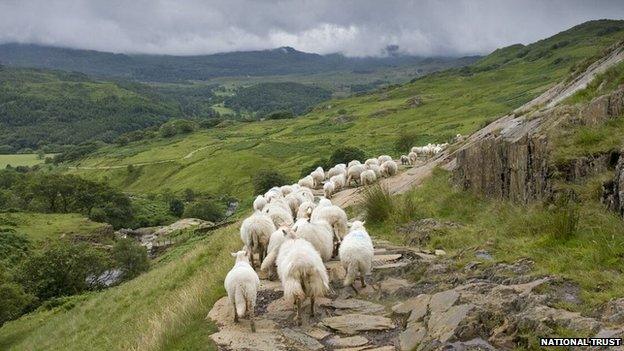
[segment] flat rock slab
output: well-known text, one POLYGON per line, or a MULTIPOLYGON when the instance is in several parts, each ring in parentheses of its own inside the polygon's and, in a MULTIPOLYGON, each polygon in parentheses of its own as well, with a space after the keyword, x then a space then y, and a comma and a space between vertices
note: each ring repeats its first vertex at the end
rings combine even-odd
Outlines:
POLYGON ((310 336, 318 340, 321 340, 332 334, 330 332, 324 329, 318 328, 311 328, 306 330, 305 329, 305 333, 310 336))
POLYGON ((329 346, 339 348, 352 347, 356 347, 365 345, 368 343, 368 339, 362 336, 357 336, 345 337, 335 336, 326 341, 329 346))
POLYGON ((379 316, 360 314, 346 314, 344 315, 324 318, 321 323, 331 329, 336 330, 344 334, 353 335, 365 331, 386 330, 396 328, 392 320, 383 316, 379 316))
POLYGON ((385 293, 392 294, 399 290, 399 289, 411 287, 413 284, 404 279, 396 278, 387 278, 379 284, 379 289, 385 293))
POLYGON ((460 295, 456 290, 446 290, 448 291, 443 291, 435 294, 431 296, 429 303, 429 307, 432 313, 438 312, 442 312, 448 310, 452 306, 453 306, 458 299, 460 295))
POLYGON ((348 314, 377 314, 381 315, 385 313, 385 307, 379 304, 363 300, 357 299, 340 299, 340 298, 330 302, 327 306, 331 307, 335 309, 335 313, 339 315, 348 314))
POLYGON ((409 263, 409 262, 402 261, 402 262, 389 263, 385 264, 374 265, 373 268, 373 269, 377 270, 384 269, 391 269, 404 267, 410 264, 409 263))
POLYGON ((381 255, 375 255, 373 258, 373 264, 377 263, 378 264, 383 264, 401 259, 403 255, 401 254, 385 254, 381 255))
POLYGON ((454 306, 443 312, 432 312, 432 313, 428 322, 428 332, 429 336, 438 340, 444 343, 453 337, 458 327, 467 316, 469 312, 475 308, 475 306, 471 304, 465 304, 454 306))
POLYGON ((399 335, 399 339, 400 349, 408 351, 412 350, 423 341, 427 333, 426 329, 423 324, 417 323, 412 323, 399 335))
POLYGON ((430 295, 422 294, 415 297, 409 299, 400 304, 396 305, 392 308, 393 312, 399 314, 409 314, 409 322, 413 322, 421 320, 427 314, 429 301, 430 301, 430 295))
POLYGON ((307 350, 311 350, 315 351, 317 350, 321 350, 325 347, 321 343, 314 338, 308 335, 298 331, 288 328, 282 329, 282 333, 286 339, 290 342, 302 347, 307 350))

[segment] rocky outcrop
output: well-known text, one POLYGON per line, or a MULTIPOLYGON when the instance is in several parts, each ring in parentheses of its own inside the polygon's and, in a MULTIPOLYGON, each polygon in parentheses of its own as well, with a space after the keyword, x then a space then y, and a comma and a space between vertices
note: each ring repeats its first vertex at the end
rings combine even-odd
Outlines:
POLYGON ((609 94, 600 96, 592 100, 587 106, 583 108, 580 117, 583 124, 590 125, 599 125, 614 117, 622 116, 624 113, 624 86, 620 86, 618 89, 609 94))
POLYGON ((492 135, 474 144, 470 147, 459 150, 456 156, 456 167, 453 173, 453 179, 461 188, 499 199, 509 199, 516 202, 525 203, 538 199, 546 198, 551 194, 552 188, 549 175, 549 163, 548 142, 546 137, 527 133, 518 138, 508 138, 504 134, 492 135))
POLYGON ((615 169, 615 173, 613 179, 610 180, 603 184, 601 201, 610 210, 616 212, 622 216, 624 216, 624 157, 620 157, 615 169))

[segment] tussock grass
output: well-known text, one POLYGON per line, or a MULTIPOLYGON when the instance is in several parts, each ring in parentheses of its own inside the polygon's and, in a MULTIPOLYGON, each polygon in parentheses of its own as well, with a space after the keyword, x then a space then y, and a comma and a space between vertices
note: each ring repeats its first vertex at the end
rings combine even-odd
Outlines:
POLYGON ((366 221, 370 223, 379 223, 389 219, 395 209, 395 204, 393 198, 386 187, 376 183, 376 184, 365 187, 363 191, 363 199, 361 205, 364 212, 366 221))

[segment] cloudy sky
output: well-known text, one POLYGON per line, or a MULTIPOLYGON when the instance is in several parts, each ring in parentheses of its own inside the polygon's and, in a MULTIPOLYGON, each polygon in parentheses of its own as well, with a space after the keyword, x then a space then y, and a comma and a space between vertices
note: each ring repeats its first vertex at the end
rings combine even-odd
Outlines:
POLYGON ((587 20, 605 18, 624 19, 624 0, 414 0, 410 1, 388 0, 309 0, 291 1, 259 0, 0 0, 0 42, 26 42, 127 53, 149 53, 187 55, 291 46, 303 51, 322 53, 340 52, 352 56, 379 55, 387 45, 399 45, 401 52, 420 55, 462 55, 487 53, 496 48, 519 42, 528 43, 551 35, 587 20))

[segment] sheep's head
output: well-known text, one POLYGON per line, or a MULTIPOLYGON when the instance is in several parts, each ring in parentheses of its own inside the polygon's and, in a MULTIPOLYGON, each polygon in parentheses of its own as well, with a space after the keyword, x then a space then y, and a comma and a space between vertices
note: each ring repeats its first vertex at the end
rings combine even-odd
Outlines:
POLYGON ((240 262, 249 262, 249 259, 250 253, 246 248, 245 250, 241 250, 237 252, 233 253, 231 253, 232 257, 235 257, 237 263, 240 262))
POLYGON ((294 230, 287 226, 281 226, 279 229, 282 233, 285 238, 294 239, 298 238, 294 230))
POLYGON ((364 226, 365 222, 361 221, 354 221, 350 223, 349 222, 349 227, 351 230, 364 229, 364 226))

